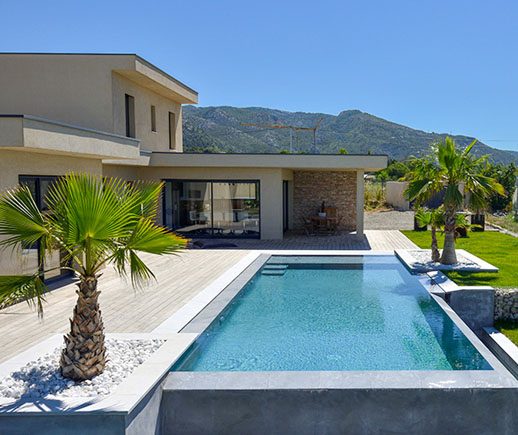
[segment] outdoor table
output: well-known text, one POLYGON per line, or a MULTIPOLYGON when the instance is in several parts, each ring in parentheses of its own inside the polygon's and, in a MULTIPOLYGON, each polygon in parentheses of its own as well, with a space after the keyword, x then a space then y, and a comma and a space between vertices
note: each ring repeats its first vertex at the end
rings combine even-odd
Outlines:
POLYGON ((332 223, 336 223, 338 219, 337 217, 325 216, 324 217, 320 216, 313 216, 311 217, 312 227, 312 232, 315 232, 315 227, 320 227, 324 225, 329 231, 330 227, 331 222, 332 223))

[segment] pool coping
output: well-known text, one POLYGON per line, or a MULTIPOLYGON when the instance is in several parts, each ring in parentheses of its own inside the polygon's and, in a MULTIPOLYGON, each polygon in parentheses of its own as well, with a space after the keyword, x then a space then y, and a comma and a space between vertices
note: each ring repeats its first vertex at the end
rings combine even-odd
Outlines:
MULTIPOLYGON (((490 351, 443 298, 445 293, 462 289, 440 272, 432 272, 416 276, 420 283, 491 366, 494 370, 452 370, 358 371, 264 372, 170 372, 163 389, 206 390, 286 389, 375 388, 405 389, 415 388, 518 388, 518 382, 506 368, 490 351)), ((274 255, 319 256, 374 256, 387 255, 394 256, 394 251, 309 251, 259 251, 257 256, 243 270, 244 276, 239 275, 219 292, 217 296, 180 329, 179 333, 194 333, 201 334, 216 319, 253 275, 274 255)))

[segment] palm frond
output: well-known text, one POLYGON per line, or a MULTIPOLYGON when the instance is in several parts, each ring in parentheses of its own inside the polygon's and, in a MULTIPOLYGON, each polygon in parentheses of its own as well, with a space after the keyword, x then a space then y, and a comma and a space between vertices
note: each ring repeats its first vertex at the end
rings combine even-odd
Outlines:
POLYGON ((127 248, 135 251, 139 251, 161 255, 168 254, 172 254, 177 252, 186 247, 187 240, 179 236, 172 233, 166 229, 157 225, 148 219, 141 218, 135 227, 133 232, 125 244, 127 248))
POLYGON ((140 216, 148 218, 152 220, 156 218, 158 212, 159 204, 161 197, 161 193, 163 186, 163 182, 145 181, 138 181, 131 184, 139 198, 133 211, 132 212, 140 216))
POLYGON ((421 227, 429 226, 432 222, 432 214, 431 212, 421 209, 416 212, 415 217, 421 227))
MULTIPOLYGON (((29 189, 25 186, 19 186, 0 194, 0 235, 7 236, 6 238, 0 241, 0 247, 14 247, 20 244, 23 246, 29 246, 37 242, 47 234, 47 230, 44 219, 37 206, 33 198, 29 189)), ((43 245, 48 246, 47 241, 43 245)))
POLYGON ((139 289, 152 279, 155 279, 155 276, 151 270, 138 256, 134 251, 129 251, 129 263, 130 275, 133 287, 139 289))
POLYGON ((32 275, 12 275, 0 276, 0 306, 7 305, 25 300, 29 305, 36 307, 39 316, 42 316, 43 312, 43 303, 45 300, 44 295, 49 291, 42 279, 42 273, 39 272, 32 275))
POLYGON ((71 174, 62 178, 49 189, 48 198, 49 205, 55 212, 49 218, 54 230, 66 246, 68 251, 72 252, 78 245, 86 254, 85 266, 89 270, 93 269, 97 264, 111 254, 112 240, 130 237, 132 229, 139 220, 139 216, 134 212, 141 198, 140 193, 133 188, 127 186, 124 181, 115 179, 102 180, 99 176, 80 174, 71 174))

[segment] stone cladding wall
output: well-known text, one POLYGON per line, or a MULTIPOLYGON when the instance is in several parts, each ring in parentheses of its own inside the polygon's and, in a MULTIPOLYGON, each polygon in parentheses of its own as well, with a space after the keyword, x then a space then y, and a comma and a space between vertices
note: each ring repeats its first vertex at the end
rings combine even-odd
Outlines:
POLYGON ((303 225, 302 218, 306 218, 317 215, 323 200, 327 206, 334 206, 338 208, 338 215, 343 217, 339 228, 352 231, 356 229, 356 172, 320 171, 293 171, 293 223, 294 229, 301 229, 303 225))

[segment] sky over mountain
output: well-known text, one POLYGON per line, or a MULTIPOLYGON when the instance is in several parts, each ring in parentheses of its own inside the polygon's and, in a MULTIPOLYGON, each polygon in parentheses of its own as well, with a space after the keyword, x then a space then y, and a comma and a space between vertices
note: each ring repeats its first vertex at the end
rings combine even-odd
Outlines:
MULTIPOLYGON (((444 139, 446 133, 430 133, 414 129, 356 110, 342 111, 338 116, 321 113, 291 112, 258 107, 240 108, 227 106, 207 107, 185 106, 183 114, 184 151, 200 151, 207 149, 223 152, 266 152, 275 153, 290 148, 290 129, 282 129, 248 126, 242 124, 277 125, 303 127, 314 126, 322 118, 317 130, 317 150, 321 153, 336 153, 341 147, 351 153, 376 153, 387 154, 391 157, 402 160, 412 155, 417 156, 430 152, 430 144, 444 139)), ((490 154, 494 161, 506 164, 518 160, 518 153, 492 148, 479 141, 473 151, 478 155, 490 154)), ((291 141, 294 152, 313 152, 313 131, 294 131, 291 141)), ((460 135, 453 136, 459 146, 465 147, 476 138, 460 135)))
POLYGON ((320 112, 337 115, 346 108, 355 108, 416 129, 474 136, 489 145, 518 150, 518 92, 516 44, 518 37, 518 2, 510 0, 496 2, 438 0, 431 2, 400 0, 374 0, 351 2, 323 0, 319 2, 265 0, 261 2, 244 2, 236 0, 206 1, 184 1, 158 0, 146 5, 136 0, 111 0, 107 2, 73 2, 61 0, 46 2, 29 0, 22 2, 0 2, 0 51, 65 52, 122 52, 137 53, 199 92, 201 106, 214 105, 272 107, 290 111, 320 112))

